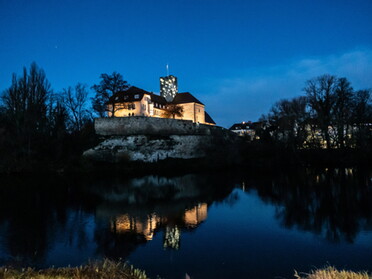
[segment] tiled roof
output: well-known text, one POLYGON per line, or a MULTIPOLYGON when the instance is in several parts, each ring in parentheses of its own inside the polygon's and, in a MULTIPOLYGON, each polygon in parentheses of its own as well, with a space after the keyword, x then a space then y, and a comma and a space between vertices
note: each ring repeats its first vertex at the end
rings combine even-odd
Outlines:
POLYGON ((163 104, 163 105, 167 104, 167 102, 165 98, 161 96, 151 93, 151 101, 154 103, 163 104))
POLYGON ((174 104, 191 103, 198 103, 202 105, 205 105, 202 103, 197 99, 190 93, 189 92, 185 92, 183 93, 177 93, 175 97, 172 102, 174 104))
POLYGON ((111 103, 116 102, 114 103, 123 102, 130 102, 142 100, 144 94, 148 94, 150 95, 151 93, 137 87, 133 86, 132 86, 127 90, 118 92, 109 98, 109 103, 111 103))
POLYGON ((165 105, 167 102, 165 98, 161 96, 155 94, 151 92, 149 92, 134 86, 133 86, 128 89, 129 90, 123 91, 121 91, 115 94, 109 99, 109 103, 116 102, 114 103, 131 102, 143 100, 142 99, 145 93, 146 94, 150 95, 151 99, 152 102, 165 105))
MULTIPOLYGON (((132 86, 125 91, 118 92, 109 98, 109 103, 116 102, 114 103, 141 101, 145 93, 151 96, 151 101, 157 103, 166 105, 167 103, 166 99, 162 96, 157 95, 151 92, 149 92, 134 86, 132 86)), ((177 93, 175 97, 171 103, 175 104, 192 103, 197 103, 203 105, 205 105, 188 92, 182 93, 177 93)))
POLYGON ((209 114, 206 112, 205 113, 205 122, 208 123, 212 124, 216 124, 209 114))

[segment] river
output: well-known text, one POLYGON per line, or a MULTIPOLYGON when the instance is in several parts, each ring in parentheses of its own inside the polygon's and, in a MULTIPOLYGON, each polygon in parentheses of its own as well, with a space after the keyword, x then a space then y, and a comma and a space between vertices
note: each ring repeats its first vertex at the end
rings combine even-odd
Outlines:
POLYGON ((0 265, 29 266, 40 268, 55 266, 74 266, 105 258, 126 261, 143 270, 153 278, 185 278, 186 273, 192 278, 293 278, 294 271, 305 272, 328 265, 354 270, 372 270, 372 170, 353 168, 341 169, 301 169, 276 172, 253 171, 239 172, 186 174, 179 176, 165 176, 151 175, 142 177, 102 176, 8 176, 0 178, 0 265))

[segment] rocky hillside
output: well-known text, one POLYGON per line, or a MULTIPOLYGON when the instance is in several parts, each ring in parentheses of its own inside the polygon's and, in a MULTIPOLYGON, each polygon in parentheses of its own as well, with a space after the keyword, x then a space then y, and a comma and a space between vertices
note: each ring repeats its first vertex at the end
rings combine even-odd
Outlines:
POLYGON ((97 161, 115 163, 130 161, 138 161, 148 163, 158 162, 169 158, 174 159, 191 159, 221 156, 222 157, 231 155, 238 140, 234 134, 224 128, 192 123, 191 121, 168 119, 141 117, 128 117, 124 118, 104 118, 96 119, 95 124, 96 133, 102 137, 102 141, 95 147, 84 152, 84 156, 90 160, 97 161))

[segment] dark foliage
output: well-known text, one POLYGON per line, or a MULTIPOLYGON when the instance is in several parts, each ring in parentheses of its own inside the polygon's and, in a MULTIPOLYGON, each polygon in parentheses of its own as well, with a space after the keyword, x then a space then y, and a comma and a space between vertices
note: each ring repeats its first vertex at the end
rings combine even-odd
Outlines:
POLYGON ((340 78, 330 75, 324 75, 308 80, 304 89, 306 96, 298 97, 291 100, 282 100, 276 103, 268 114, 261 117, 262 126, 255 132, 260 136, 262 144, 267 143, 276 145, 282 148, 298 151, 302 149, 343 149, 366 150, 371 149, 372 137, 372 113, 371 90, 365 90, 355 91, 352 87, 349 81, 345 78, 340 78))
POLYGON ((299 165, 310 166, 347 166, 371 163, 370 159, 372 155, 372 91, 368 89, 356 91, 352 87, 349 81, 345 78, 340 78, 330 75, 323 75, 307 81, 304 91, 306 95, 288 100, 284 99, 274 104, 269 113, 261 117, 256 129, 254 139, 248 139, 241 147, 241 154, 246 165, 253 167, 258 166, 264 167, 279 166, 285 167, 299 165))
POLYGON ((33 62, 28 70, 24 67, 22 76, 13 75, 11 86, 2 93, 0 113, 0 151, 2 155, 0 159, 0 172, 29 171, 45 171, 63 169, 72 162, 77 163, 80 159, 82 152, 93 145, 95 140, 92 117, 88 114, 87 105, 87 92, 84 86, 79 84, 73 89, 69 88, 62 94, 54 94, 43 70, 33 62))

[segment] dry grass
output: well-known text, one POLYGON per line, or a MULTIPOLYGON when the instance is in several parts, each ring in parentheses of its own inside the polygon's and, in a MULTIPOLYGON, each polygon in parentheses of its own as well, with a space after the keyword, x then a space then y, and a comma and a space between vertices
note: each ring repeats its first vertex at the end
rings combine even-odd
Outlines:
POLYGON ((93 262, 83 266, 77 267, 55 268, 51 268, 43 270, 35 270, 30 268, 19 270, 2 267, 0 269, 0 279, 27 279, 25 278, 41 279, 89 279, 147 279, 146 273, 124 263, 109 261, 111 260, 105 260, 101 262, 93 262))
POLYGON ((300 276, 296 271, 295 274, 295 278, 300 279, 372 279, 372 276, 365 272, 358 273, 349 271, 342 270, 340 271, 337 270, 333 267, 327 267, 327 268, 315 270, 308 274, 302 274, 305 276, 300 276))

